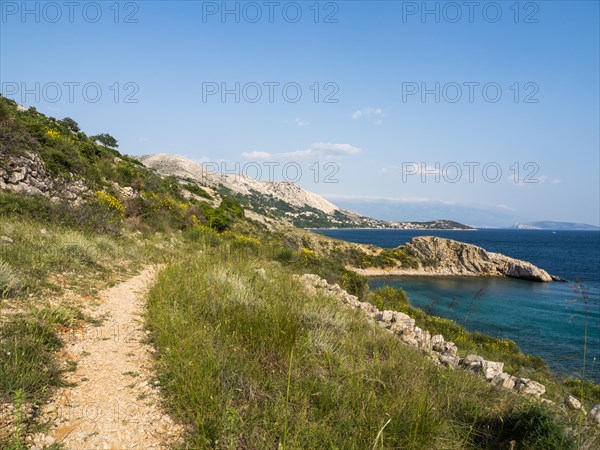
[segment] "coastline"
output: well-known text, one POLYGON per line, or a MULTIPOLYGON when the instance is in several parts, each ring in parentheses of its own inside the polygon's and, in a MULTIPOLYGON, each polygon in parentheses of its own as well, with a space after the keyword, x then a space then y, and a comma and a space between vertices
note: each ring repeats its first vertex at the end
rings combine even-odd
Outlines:
POLYGON ((369 278, 378 277, 393 277, 400 276, 423 277, 451 277, 482 278, 513 278, 506 276, 481 274, 473 273, 458 273, 449 269, 438 271, 427 271, 416 269, 411 269, 391 268, 387 269, 383 268, 361 268, 347 267, 348 270, 351 270, 358 274, 369 278))
MULTIPOLYGON (((511 277, 507 275, 478 274, 476 273, 458 273, 450 270, 434 271, 426 271, 415 269, 407 269, 393 268, 389 269, 377 268, 363 268, 345 267, 349 270, 353 271, 358 274, 370 278, 381 278, 404 277, 429 277, 452 278, 501 278, 522 279, 517 277, 511 277)), ((550 274, 551 280, 553 282, 563 283, 568 282, 568 280, 558 276, 550 274)), ((528 281, 532 280, 524 280, 528 281)))
POLYGON ((359 230, 363 231, 370 230, 376 230, 380 231, 387 230, 410 231, 480 231, 476 228, 462 229, 464 228, 391 228, 393 227, 387 228, 361 227, 331 227, 329 228, 304 228, 304 230, 311 231, 344 230, 359 230))

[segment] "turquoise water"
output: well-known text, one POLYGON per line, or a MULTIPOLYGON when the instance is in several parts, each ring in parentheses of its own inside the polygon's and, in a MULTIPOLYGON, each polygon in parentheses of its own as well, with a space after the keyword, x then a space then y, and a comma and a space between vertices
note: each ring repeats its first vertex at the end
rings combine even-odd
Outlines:
POLYGON ((529 261, 569 281, 565 283, 538 283, 512 279, 495 278, 441 277, 399 277, 371 280, 370 285, 375 288, 385 285, 401 286, 409 296, 411 304, 423 308, 432 314, 453 319, 468 329, 514 340, 524 352, 539 355, 545 359, 552 370, 559 375, 582 376, 585 330, 587 322, 587 351, 585 377, 600 383, 600 232, 517 230, 441 231, 372 230, 315 230, 339 239, 391 248, 406 242, 416 235, 436 235, 479 245, 486 249, 529 261), (586 298, 576 291, 583 287, 586 298))

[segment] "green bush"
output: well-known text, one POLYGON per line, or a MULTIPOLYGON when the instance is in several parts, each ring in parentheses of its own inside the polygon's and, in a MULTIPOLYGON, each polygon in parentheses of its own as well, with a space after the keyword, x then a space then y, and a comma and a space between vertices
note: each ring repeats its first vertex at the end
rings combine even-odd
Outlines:
POLYGON ((209 227, 214 229, 218 231, 218 232, 222 232, 228 229, 231 223, 231 219, 220 211, 218 211, 208 215, 208 221, 209 227))
POLYGON ((506 416, 474 421, 476 425, 475 440, 477 448, 484 449, 512 448, 558 450, 576 449, 576 444, 572 437, 567 434, 564 418, 559 416, 557 412, 539 404, 531 404, 510 413, 506 416))
POLYGON ((96 145, 90 142, 84 142, 79 148, 80 153, 83 158, 92 163, 96 161, 98 157, 102 154, 100 148, 96 145))
POLYGON ((386 286, 379 289, 374 293, 369 296, 369 301, 380 310, 403 311, 409 306, 408 301, 408 297, 404 290, 400 288, 393 288, 389 286, 386 286))
POLYGON ((206 191, 196 184, 187 183, 183 185, 183 188, 192 193, 200 197, 208 199, 212 199, 212 196, 206 192, 206 191))
POLYGON ((113 137, 107 133, 104 133, 97 135, 89 137, 94 141, 96 141, 107 147, 112 148, 118 148, 118 141, 113 137))
POLYGON ((296 253, 294 250, 287 248, 278 248, 274 250, 273 259, 275 260, 284 263, 288 263, 295 259, 296 253))
POLYGON ((211 246, 216 246, 222 243, 222 239, 216 231, 206 226, 201 225, 197 225, 188 229, 184 232, 184 236, 187 240, 200 243, 204 245, 211 246))
POLYGON ((88 241, 78 236, 74 239, 70 237, 65 237, 64 241, 59 245, 59 250, 64 257, 70 261, 69 265, 81 264, 88 266, 92 266, 96 265, 99 258, 98 253, 94 245, 88 241))
POLYGON ((242 218, 244 215, 244 211, 239 202, 232 198, 228 197, 224 197, 220 205, 215 209, 210 208, 207 204, 203 206, 203 212, 206 218, 208 226, 220 232, 227 230, 234 224, 236 220, 242 218))
POLYGON ((65 126, 71 131, 76 133, 80 131, 79 125, 78 125, 76 121, 68 117, 65 117, 62 121, 63 125, 65 126))
POLYGON ((600 404, 600 384, 594 383, 593 381, 571 378, 567 378, 563 380, 564 385, 568 388, 570 394, 593 405, 596 404, 600 404))
POLYGON ((8 119, 12 117, 12 109, 8 103, 4 98, 0 97, 0 121, 8 120, 8 119))
POLYGON ((297 271, 304 273, 314 273, 324 278, 331 284, 337 283, 351 294, 361 298, 368 292, 368 285, 367 278, 345 268, 343 264, 337 261, 335 257, 327 256, 319 256, 313 251, 305 247, 297 251, 286 248, 276 247, 272 249, 271 258, 278 261, 289 265, 297 271))
POLYGON ((238 201, 231 197, 224 197, 221 203, 217 209, 218 212, 222 212, 228 215, 233 218, 244 218, 244 209, 238 201))
POLYGON ((342 268, 341 273, 340 286, 344 289, 351 294, 361 298, 367 293, 368 289, 368 283, 366 278, 360 275, 353 271, 342 268))

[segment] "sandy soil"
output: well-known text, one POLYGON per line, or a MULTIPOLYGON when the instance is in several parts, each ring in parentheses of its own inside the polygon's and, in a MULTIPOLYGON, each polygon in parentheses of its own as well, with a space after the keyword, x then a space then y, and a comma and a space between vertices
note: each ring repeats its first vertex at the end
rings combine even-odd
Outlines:
POLYGON ((71 337, 65 348, 64 358, 77 361, 77 369, 66 377, 68 382, 74 384, 60 389, 52 402, 42 408, 41 414, 42 422, 50 422, 51 430, 33 437, 34 448, 43 448, 55 442, 62 443, 67 449, 158 449, 165 448, 182 434, 182 430, 161 409, 158 382, 153 380, 152 347, 145 342, 146 334, 143 328, 144 292, 154 278, 154 269, 148 268, 137 276, 102 292, 100 305, 87 313, 102 321, 101 326, 89 325, 71 337))

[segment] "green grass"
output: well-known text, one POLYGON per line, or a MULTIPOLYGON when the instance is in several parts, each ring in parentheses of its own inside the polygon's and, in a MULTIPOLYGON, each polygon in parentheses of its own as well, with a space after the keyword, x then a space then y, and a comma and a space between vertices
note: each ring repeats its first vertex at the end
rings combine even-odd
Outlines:
POLYGON ((545 362, 541 357, 523 353, 514 341, 490 336, 482 333, 468 331, 453 320, 431 315, 421 309, 410 305, 408 296, 402 289, 386 286, 369 293, 366 299, 381 310, 390 310, 403 312, 414 318, 417 326, 430 332, 432 336, 438 334, 443 335, 446 341, 451 341, 458 345, 460 357, 470 354, 478 354, 488 360, 504 362, 504 371, 513 375, 533 379, 545 385, 547 389, 546 397, 555 401, 561 403, 568 394, 572 394, 584 402, 585 406, 589 408, 600 401, 600 386, 592 382, 575 379, 560 380, 551 373, 545 362))
POLYGON ((53 225, 68 227, 91 233, 118 235, 122 232, 121 218, 117 216, 112 212, 107 210, 96 202, 92 201, 75 206, 67 202, 51 202, 48 198, 41 196, 33 196, 29 197, 8 191, 1 191, 0 196, 0 217, 17 218, 53 225))
POLYGON ((59 327, 71 327, 84 318, 77 309, 67 305, 56 306, 34 309, 25 313, 18 313, 0 325, 0 400, 8 401, 19 392, 29 401, 44 398, 52 387, 60 385, 60 379, 61 371, 53 353, 60 348, 62 344, 57 332, 59 327))
POLYGON ((315 252, 305 247, 298 249, 294 249, 281 245, 278 238, 263 239, 269 244, 262 245, 260 253, 263 257, 275 260, 286 266, 288 270, 297 273, 311 273, 316 274, 326 279, 329 283, 333 284, 337 283, 348 292, 361 298, 368 292, 368 287, 367 278, 345 268, 343 263, 337 258, 329 256, 320 256, 315 252))
POLYGON ((155 237, 140 239, 137 235, 117 236, 97 234, 64 226, 21 218, 9 218, 0 216, 0 298, 25 299, 30 294, 38 296, 46 292, 59 292, 67 288, 74 289, 84 294, 91 294, 96 287, 101 287, 116 276, 130 271, 142 263, 161 259, 156 247, 168 240, 164 237, 155 237))
POLYGON ((14 271, 12 267, 7 263, 1 260, 0 261, 0 298, 7 297, 17 291, 19 286, 19 280, 14 271))
POLYGON ((149 295, 148 323, 158 351, 159 377, 172 413, 191 427, 184 448, 433 448, 499 448, 509 434, 517 436, 519 448, 572 448, 559 418, 509 392, 494 389, 472 374, 437 368, 422 355, 404 346, 388 333, 368 323, 360 313, 347 309, 328 297, 306 295, 298 282, 280 264, 204 247, 201 255, 190 256, 170 265, 163 271, 149 295), (258 276, 256 268, 266 268, 267 277, 258 276), (529 425, 537 416, 544 416, 533 426, 529 425))

